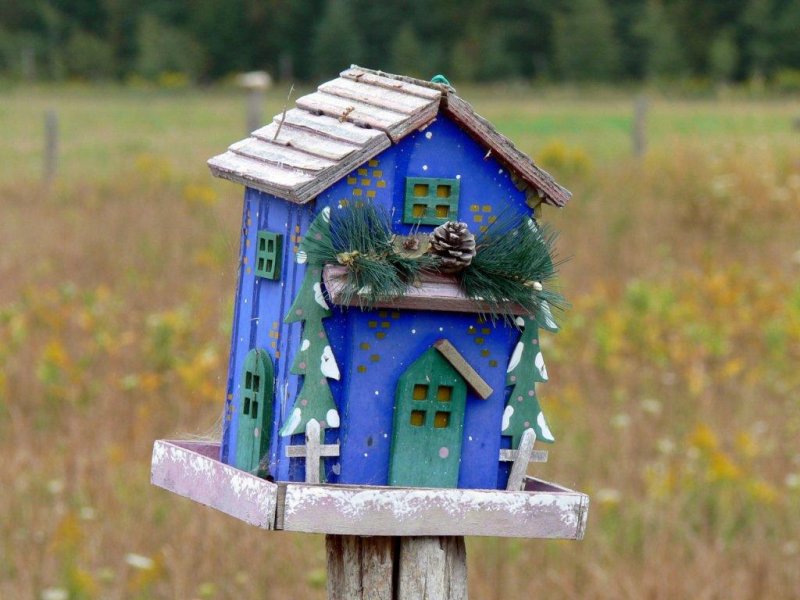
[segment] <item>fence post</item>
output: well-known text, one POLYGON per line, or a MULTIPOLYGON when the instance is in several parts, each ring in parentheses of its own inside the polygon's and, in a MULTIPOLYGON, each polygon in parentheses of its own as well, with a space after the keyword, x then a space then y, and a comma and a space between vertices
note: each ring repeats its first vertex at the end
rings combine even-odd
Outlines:
POLYGON ((238 76, 238 83, 247 90, 246 111, 246 133, 249 134, 264 125, 263 118, 263 107, 265 96, 265 91, 271 86, 272 80, 269 74, 263 71, 254 71, 252 72, 244 73, 238 76))
POLYGON ((59 129, 58 124, 58 116, 55 110, 50 109, 45 112, 44 126, 45 130, 44 158, 43 167, 43 178, 45 183, 49 184, 55 179, 57 172, 58 146, 59 129))
POLYGON ((248 134, 257 129, 263 124, 262 106, 264 99, 264 94, 262 89, 253 89, 248 90, 247 103, 247 112, 246 125, 248 134))
POLYGON ((647 98, 643 93, 636 97, 634 104, 634 115, 632 131, 632 143, 633 153, 636 158, 642 158, 646 152, 647 142, 646 121, 648 109, 648 102, 647 98))

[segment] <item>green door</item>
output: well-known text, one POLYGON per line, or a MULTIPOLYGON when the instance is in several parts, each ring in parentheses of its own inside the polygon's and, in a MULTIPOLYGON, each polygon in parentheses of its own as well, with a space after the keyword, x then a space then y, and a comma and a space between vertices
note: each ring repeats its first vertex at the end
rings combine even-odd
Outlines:
POLYGON ((256 474, 261 459, 269 450, 272 422, 274 377, 271 356, 263 349, 252 349, 246 357, 242 377, 237 432, 237 441, 235 467, 256 474))
POLYGON ((466 397, 466 385, 464 380, 436 349, 430 348, 401 375, 396 391, 392 447, 390 461, 389 484, 395 486, 456 488, 458 483, 466 397))

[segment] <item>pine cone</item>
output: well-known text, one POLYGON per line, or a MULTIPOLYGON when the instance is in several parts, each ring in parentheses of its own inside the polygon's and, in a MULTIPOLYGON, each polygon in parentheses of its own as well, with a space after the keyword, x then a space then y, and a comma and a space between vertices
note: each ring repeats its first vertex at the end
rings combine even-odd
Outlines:
POLYGON ((442 259, 440 270, 447 273, 457 272, 469 266, 476 253, 476 244, 474 235, 469 231, 466 223, 449 221, 439 226, 432 232, 430 243, 431 252, 442 259))

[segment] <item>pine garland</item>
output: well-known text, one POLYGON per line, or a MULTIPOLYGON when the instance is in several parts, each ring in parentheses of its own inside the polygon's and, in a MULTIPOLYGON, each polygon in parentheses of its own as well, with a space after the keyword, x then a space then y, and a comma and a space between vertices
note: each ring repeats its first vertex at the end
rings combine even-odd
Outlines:
POLYGON ((391 219, 388 213, 370 203, 335 210, 331 215, 330 236, 305 240, 309 259, 329 264, 338 264, 348 267, 346 281, 342 291, 342 302, 348 305, 354 297, 362 307, 369 307, 378 302, 390 300, 404 294, 410 284, 417 280, 423 270, 436 272, 439 259, 427 254, 417 257, 409 257, 398 253, 393 243, 394 235, 391 228, 391 219))
MULTIPOLYGON (((557 235, 547 227, 539 227, 534 220, 524 215, 506 212, 476 239, 476 253, 469 264, 456 275, 465 294, 469 297, 486 303, 489 316, 513 319, 512 308, 521 307, 527 314, 541 317, 545 311, 550 316, 549 307, 561 309, 567 307, 564 297, 550 285, 557 273, 557 265, 552 258, 557 235)), ((402 296, 423 272, 438 272, 442 270, 442 257, 430 252, 422 253, 404 252, 391 228, 391 219, 389 213, 369 202, 331 211, 330 228, 323 234, 308 235, 302 242, 310 263, 344 265, 347 269, 347 277, 342 290, 342 304, 350 304, 354 298, 363 309, 402 296)))
POLYGON ((466 296, 488 303, 490 317, 503 316, 510 319, 513 305, 520 305, 530 316, 539 314, 545 302, 554 308, 562 309, 566 308, 566 301, 560 293, 546 285, 554 279, 557 273, 557 264, 552 261, 557 234, 547 227, 539 227, 532 218, 510 213, 504 213, 478 237, 476 254, 471 263, 461 274, 461 284, 466 296))

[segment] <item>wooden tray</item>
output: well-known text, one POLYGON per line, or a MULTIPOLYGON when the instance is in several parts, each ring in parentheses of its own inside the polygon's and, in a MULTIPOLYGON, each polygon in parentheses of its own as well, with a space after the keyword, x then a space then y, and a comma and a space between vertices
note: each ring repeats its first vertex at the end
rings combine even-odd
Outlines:
POLYGON ((208 506, 263 529, 364 536, 488 536, 579 540, 583 538, 588 516, 589 499, 587 495, 528 476, 523 491, 415 488, 272 482, 261 479, 218 461, 219 445, 202 442, 157 440, 153 447, 151 481, 155 485, 208 506))

